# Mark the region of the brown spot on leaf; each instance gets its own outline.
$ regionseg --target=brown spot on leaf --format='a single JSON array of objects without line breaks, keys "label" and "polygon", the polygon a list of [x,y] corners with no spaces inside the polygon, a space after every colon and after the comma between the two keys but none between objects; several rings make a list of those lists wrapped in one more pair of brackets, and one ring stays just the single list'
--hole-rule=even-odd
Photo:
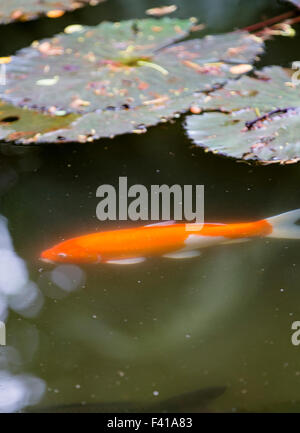
[{"label": "brown spot on leaf", "polygon": [[177,10],[177,6],[175,5],[168,5],[170,6],[165,6],[153,8],[146,10],[146,14],[148,15],[157,16],[161,16],[169,14],[174,12]]},{"label": "brown spot on leaf", "polygon": [[74,109],[79,109],[83,107],[89,106],[91,102],[83,100],[78,97],[74,97],[71,103],[70,102],[70,107]]},{"label": "brown spot on leaf", "polygon": [[47,17],[52,18],[58,18],[64,15],[65,12],[62,10],[52,10],[46,13]]},{"label": "brown spot on leaf", "polygon": [[152,29],[152,31],[156,32],[160,32],[164,29],[160,26],[154,26],[150,29]]},{"label": "brown spot on leaf", "polygon": [[53,56],[62,55],[64,51],[63,47],[54,45],[49,42],[44,42],[41,44],[37,46],[38,50],[43,54],[49,56]]},{"label": "brown spot on leaf", "polygon": [[149,88],[149,84],[145,82],[141,81],[138,86],[138,89],[141,90],[145,90]]}]

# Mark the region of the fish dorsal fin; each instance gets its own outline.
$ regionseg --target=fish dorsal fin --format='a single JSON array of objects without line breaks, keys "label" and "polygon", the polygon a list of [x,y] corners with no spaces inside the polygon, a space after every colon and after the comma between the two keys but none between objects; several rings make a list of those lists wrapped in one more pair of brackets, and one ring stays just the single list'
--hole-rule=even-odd
[{"label": "fish dorsal fin", "polygon": [[115,260],[111,260],[104,262],[109,264],[124,265],[128,265],[140,263],[144,262],[146,259],[143,257],[140,257],[136,258],[131,258]]},{"label": "fish dorsal fin", "polygon": [[163,221],[158,223],[150,224],[143,227],[148,227],[163,226],[167,226],[172,225],[176,223],[174,220],[169,220],[171,221]]},{"label": "fish dorsal fin", "polygon": [[187,251],[181,250],[183,251],[179,251],[172,253],[164,254],[163,256],[164,258],[177,259],[185,259],[190,258],[197,257],[201,255],[201,252],[197,250],[191,250]]}]

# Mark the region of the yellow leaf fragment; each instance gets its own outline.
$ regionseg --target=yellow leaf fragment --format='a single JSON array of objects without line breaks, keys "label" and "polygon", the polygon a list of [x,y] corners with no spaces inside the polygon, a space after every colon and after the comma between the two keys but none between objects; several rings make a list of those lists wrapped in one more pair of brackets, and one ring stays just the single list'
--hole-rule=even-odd
[{"label": "yellow leaf fragment", "polygon": [[74,24],[76,25],[70,25],[65,28],[64,31],[67,34],[71,34],[77,32],[79,32],[83,30],[83,26],[78,24]]},{"label": "yellow leaf fragment", "polygon": [[255,107],[255,112],[257,117],[260,117],[261,115],[259,108]]},{"label": "yellow leaf fragment", "polygon": [[137,62],[138,66],[143,66],[151,68],[156,70],[162,74],[164,75],[168,75],[169,73],[166,69],[155,63],[150,62],[141,60],[140,60]]},{"label": "yellow leaf fragment", "polygon": [[253,68],[253,66],[249,64],[238,64],[240,65],[235,65],[230,68],[230,72],[233,74],[243,74],[248,72],[252,70]]},{"label": "yellow leaf fragment", "polygon": [[169,99],[169,97],[167,96],[163,96],[152,100],[145,101],[144,100],[143,105],[159,105],[164,103],[168,101]]},{"label": "yellow leaf fragment", "polygon": [[58,18],[64,15],[65,12],[62,10],[50,10],[52,11],[48,11],[46,15],[47,15],[48,18]]},{"label": "yellow leaf fragment", "polygon": [[11,62],[11,57],[0,57],[0,64],[7,64]]},{"label": "yellow leaf fragment", "polygon": [[52,86],[58,83],[59,78],[58,76],[54,76],[56,77],[45,79],[41,79],[36,82],[36,85],[41,86]]}]

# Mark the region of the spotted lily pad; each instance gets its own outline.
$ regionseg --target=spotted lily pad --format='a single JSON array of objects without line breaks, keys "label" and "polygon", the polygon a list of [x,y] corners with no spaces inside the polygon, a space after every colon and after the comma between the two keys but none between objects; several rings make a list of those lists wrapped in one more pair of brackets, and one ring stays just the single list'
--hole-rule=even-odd
[{"label": "spotted lily pad", "polygon": [[291,71],[276,66],[265,68],[254,77],[245,76],[235,81],[230,81],[222,88],[198,99],[197,104],[206,113],[198,115],[188,116],[185,127],[189,136],[196,144],[214,152],[240,159],[248,160],[252,159],[264,163],[288,163],[297,162],[300,158],[300,87],[291,81]]},{"label": "spotted lily pad", "polygon": [[193,40],[173,45],[171,43],[186,36],[193,23],[189,20],[181,20],[165,18],[161,20],[151,19],[118,23],[105,22],[95,27],[72,26],[66,30],[69,34],[60,34],[52,39],[42,41],[20,51],[7,66],[7,85],[0,97],[16,105],[47,111],[54,109],[82,113],[111,109],[134,108],[162,98],[166,100],[179,96],[183,97],[199,90],[209,89],[216,83],[223,83],[231,75],[229,62],[250,63],[261,50],[261,42],[247,33],[235,33],[207,37],[201,40]]},{"label": "spotted lily pad", "polygon": [[[19,144],[43,143],[78,142],[92,141],[96,139],[105,137],[112,138],[116,135],[131,133],[141,134],[147,131],[147,126],[151,125],[155,125],[161,122],[166,122],[171,119],[179,117],[181,113],[186,112],[187,106],[196,103],[196,98],[189,96],[183,98],[179,98],[166,102],[162,105],[159,104],[148,107],[140,106],[131,110],[111,111],[103,111],[99,122],[99,113],[94,112],[81,115],[73,113],[61,115],[42,113],[36,110],[17,107],[0,100],[0,138],[9,141],[14,141]],[[177,111],[173,110],[175,104]],[[140,123],[142,118],[145,123]]]},{"label": "spotted lily pad", "polygon": [[128,133],[133,133],[140,134],[146,132],[148,126],[156,125],[161,122],[166,122],[174,117],[178,117],[183,113],[187,111],[187,107],[192,106],[196,99],[193,95],[180,98],[174,98],[170,100],[147,106],[139,106],[129,110],[104,111],[100,114],[95,112],[85,114],[77,117],[75,121],[65,129],[55,130],[49,132],[32,138],[22,142],[35,142],[39,143],[48,142],[81,142],[92,141],[103,137],[112,138],[117,135]]},{"label": "spotted lily pad", "polygon": [[41,15],[45,14],[52,18],[60,17],[66,11],[70,11],[88,5],[95,5],[105,0],[1,0],[0,5],[0,24],[8,23],[14,21],[27,21],[36,18]]},{"label": "spotted lily pad", "polygon": [[[71,26],[65,29],[65,33],[50,39],[35,43],[32,47],[21,50],[7,66],[7,85],[0,90],[1,98],[14,105],[53,114],[60,113],[78,113],[78,119],[59,135],[67,141],[84,141],[102,137],[108,137],[127,132],[136,132],[189,109],[195,98],[195,93],[212,90],[216,85],[222,85],[230,78],[235,77],[252,68],[251,64],[263,50],[262,41],[246,32],[238,32],[175,43],[187,35],[195,21],[165,18],[160,20],[154,19],[134,20],[117,23],[106,22],[94,27]],[[58,141],[56,134],[39,135],[38,141]]]}]

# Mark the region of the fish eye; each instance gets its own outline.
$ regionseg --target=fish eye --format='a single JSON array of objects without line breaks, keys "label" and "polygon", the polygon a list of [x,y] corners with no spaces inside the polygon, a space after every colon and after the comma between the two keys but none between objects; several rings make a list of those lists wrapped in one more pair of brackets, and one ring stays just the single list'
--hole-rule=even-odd
[{"label": "fish eye", "polygon": [[67,256],[67,254],[62,252],[60,252],[59,254],[58,252],[58,257],[62,258],[66,258]]}]

